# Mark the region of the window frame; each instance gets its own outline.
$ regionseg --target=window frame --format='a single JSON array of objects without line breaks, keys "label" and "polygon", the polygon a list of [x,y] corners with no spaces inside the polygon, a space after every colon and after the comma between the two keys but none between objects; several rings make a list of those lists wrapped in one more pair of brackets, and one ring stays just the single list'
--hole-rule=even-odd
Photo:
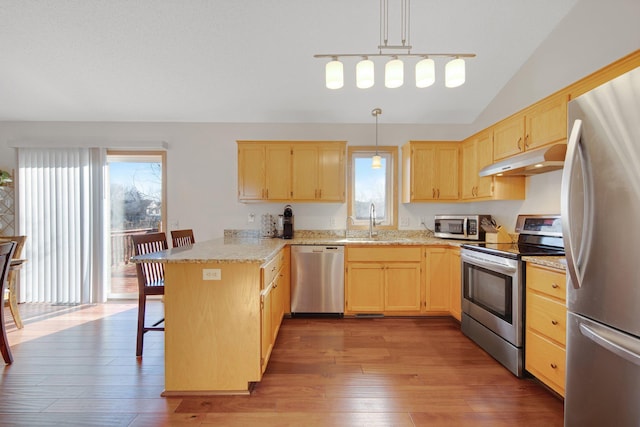
[{"label": "window frame", "polygon": [[[377,152],[380,154],[388,154],[391,158],[388,167],[387,174],[387,191],[392,194],[386,195],[390,205],[387,208],[387,213],[389,217],[389,221],[385,224],[375,226],[378,229],[398,230],[398,224],[398,146],[377,146]],[[376,146],[348,146],[348,167],[347,180],[348,178],[347,216],[354,218],[353,223],[349,222],[348,229],[368,229],[369,225],[367,220],[355,220],[355,214],[354,210],[355,204],[354,198],[355,196],[354,163],[355,155],[360,158],[364,154],[372,157],[376,152]]]}]

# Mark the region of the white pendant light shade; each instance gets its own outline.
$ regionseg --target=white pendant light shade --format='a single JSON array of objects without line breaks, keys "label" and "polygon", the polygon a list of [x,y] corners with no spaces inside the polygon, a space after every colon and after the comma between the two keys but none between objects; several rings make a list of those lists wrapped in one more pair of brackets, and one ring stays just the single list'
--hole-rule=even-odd
[{"label": "white pendant light shade", "polygon": [[329,89],[338,89],[342,88],[344,83],[343,74],[343,64],[336,59],[334,59],[326,64],[325,70],[326,78],[326,87]]},{"label": "white pendant light shade", "polygon": [[372,169],[380,169],[381,167],[381,156],[376,154],[372,158]]},{"label": "white pendant light shade", "polygon": [[435,65],[434,60],[429,58],[425,58],[417,63],[415,67],[416,87],[421,88],[425,88],[431,86],[435,81]]},{"label": "white pendant light shade", "polygon": [[358,88],[362,89],[371,88],[374,84],[374,62],[366,58],[357,63],[356,68],[356,84]]},{"label": "white pendant light shade", "polygon": [[385,68],[385,86],[388,88],[397,88],[403,85],[403,77],[404,73],[403,66],[403,62],[398,59],[392,59],[386,63]]},{"label": "white pendant light shade", "polygon": [[454,88],[462,85],[465,81],[465,61],[461,58],[457,58],[448,62],[445,67],[445,86],[449,88]]}]

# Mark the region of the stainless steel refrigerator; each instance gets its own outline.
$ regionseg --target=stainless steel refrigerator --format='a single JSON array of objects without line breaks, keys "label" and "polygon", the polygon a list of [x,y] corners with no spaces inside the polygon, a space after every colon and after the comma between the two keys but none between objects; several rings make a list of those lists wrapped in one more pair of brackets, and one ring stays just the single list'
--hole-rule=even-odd
[{"label": "stainless steel refrigerator", "polygon": [[640,67],[570,101],[568,109],[570,135],[562,180],[561,208],[567,264],[567,369],[565,405],[565,426],[640,426]]}]

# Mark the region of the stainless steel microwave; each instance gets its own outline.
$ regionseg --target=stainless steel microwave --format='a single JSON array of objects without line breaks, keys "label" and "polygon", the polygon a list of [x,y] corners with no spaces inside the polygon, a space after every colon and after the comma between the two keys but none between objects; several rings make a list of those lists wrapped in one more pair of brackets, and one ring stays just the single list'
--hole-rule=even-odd
[{"label": "stainless steel microwave", "polygon": [[482,220],[486,218],[491,224],[491,215],[475,215],[458,214],[454,215],[435,215],[435,228],[434,233],[435,237],[443,238],[481,241],[485,241],[485,233],[481,226]]}]

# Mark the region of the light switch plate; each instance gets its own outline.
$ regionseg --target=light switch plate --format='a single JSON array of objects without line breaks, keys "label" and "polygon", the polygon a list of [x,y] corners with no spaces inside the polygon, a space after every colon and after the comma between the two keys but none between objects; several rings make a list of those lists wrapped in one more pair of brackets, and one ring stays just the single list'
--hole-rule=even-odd
[{"label": "light switch plate", "polygon": [[203,269],[202,272],[204,281],[217,281],[221,280],[221,269]]}]

